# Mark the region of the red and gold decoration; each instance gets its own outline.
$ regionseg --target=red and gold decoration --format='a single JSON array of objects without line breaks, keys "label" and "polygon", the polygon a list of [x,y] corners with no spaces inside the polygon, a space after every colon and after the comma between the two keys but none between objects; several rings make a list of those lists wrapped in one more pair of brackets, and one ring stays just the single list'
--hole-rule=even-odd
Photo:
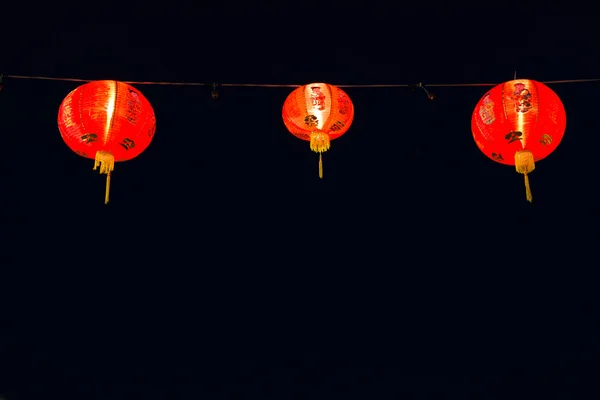
[{"label": "red and gold decoration", "polygon": [[532,197],[528,176],[535,168],[535,163],[545,158],[557,148],[563,138],[566,127],[566,113],[563,105],[557,94],[544,84],[533,80],[522,79],[511,81],[495,86],[482,97],[475,108],[472,118],[472,131],[475,142],[482,152],[492,160],[502,164],[515,166],[517,172],[524,175],[527,201],[532,202]]},{"label": "red and gold decoration", "polygon": [[309,141],[311,150],[319,154],[319,177],[323,178],[322,153],[330,149],[330,141],[339,137],[346,133],[352,124],[354,113],[354,107],[348,95],[338,87],[324,83],[313,83],[297,88],[289,95],[284,103],[282,115],[285,126],[295,136],[303,140]]},{"label": "red and gold decoration", "polygon": [[128,84],[116,81],[103,80],[91,82],[80,86],[68,94],[60,106],[58,116],[58,127],[64,142],[77,154],[86,158],[95,159],[94,170],[99,167],[99,173],[107,175],[106,183],[105,204],[109,202],[110,181],[111,173],[114,169],[114,163],[133,159],[144,151],[152,141],[156,127],[155,114],[148,100],[136,89]]}]

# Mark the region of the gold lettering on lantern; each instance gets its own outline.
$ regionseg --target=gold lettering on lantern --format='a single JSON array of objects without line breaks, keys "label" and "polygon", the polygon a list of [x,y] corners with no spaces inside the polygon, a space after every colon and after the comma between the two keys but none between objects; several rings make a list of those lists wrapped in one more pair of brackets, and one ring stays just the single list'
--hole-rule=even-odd
[{"label": "gold lettering on lantern", "polygon": [[127,105],[126,114],[125,118],[131,123],[135,125],[142,108],[141,101],[138,94],[134,90],[129,90],[129,95],[127,101]]},{"label": "gold lettering on lantern", "polygon": [[312,89],[311,97],[313,108],[319,110],[325,110],[325,101],[326,97],[324,93],[321,92],[321,88],[318,86],[315,86],[311,87],[311,91]]},{"label": "gold lettering on lantern", "polygon": [[318,119],[316,116],[312,115],[309,115],[305,117],[304,121],[307,127],[313,127],[318,126]]},{"label": "gold lettering on lantern", "polygon": [[348,98],[344,93],[340,92],[339,93],[338,99],[339,107],[339,113],[343,115],[349,114],[350,110],[350,102]]},{"label": "gold lettering on lantern", "polygon": [[156,130],[156,120],[153,116],[151,125],[148,131],[148,136],[151,138],[153,138],[154,135]]},{"label": "gold lettering on lantern", "polygon": [[496,153],[494,151],[491,155],[494,160],[497,161],[504,161],[504,160],[501,154],[500,153]]},{"label": "gold lettering on lantern", "polygon": [[75,153],[81,156],[86,157],[87,157],[87,154],[85,152],[78,150],[76,150]]},{"label": "gold lettering on lantern", "polygon": [[72,103],[73,93],[75,92],[70,92],[67,96],[63,102],[63,114],[64,116],[63,121],[66,127],[71,127],[75,125],[75,124],[73,120],[73,108]]},{"label": "gold lettering on lantern", "polygon": [[125,148],[125,150],[128,150],[135,147],[135,143],[132,139],[126,138],[124,138],[122,142],[119,144]]},{"label": "gold lettering on lantern", "polygon": [[338,131],[342,129],[345,125],[343,122],[339,121],[336,121],[330,128],[330,130],[334,131]]},{"label": "gold lettering on lantern", "polygon": [[551,113],[550,116],[551,121],[555,124],[557,123],[557,107],[558,106],[554,105]]},{"label": "gold lettering on lantern", "polygon": [[516,131],[512,131],[514,132],[509,132],[509,133],[505,135],[505,139],[509,141],[507,142],[510,143],[517,141],[522,140],[521,135],[522,137],[522,132]]},{"label": "gold lettering on lantern", "polygon": [[495,120],[495,116],[493,108],[494,107],[494,103],[491,98],[490,94],[486,94],[482,100],[482,104],[479,109],[479,113],[482,120],[484,124],[488,125],[492,124]]},{"label": "gold lettering on lantern", "polygon": [[515,103],[515,108],[516,112],[521,113],[527,113],[533,107],[532,102],[532,96],[529,90],[524,87],[526,86],[522,83],[518,83],[514,85],[513,99]]},{"label": "gold lettering on lantern", "polygon": [[540,140],[539,141],[542,145],[544,147],[552,143],[552,136],[548,134],[543,134]]},{"label": "gold lettering on lantern", "polygon": [[80,139],[85,143],[90,143],[94,142],[98,140],[97,138],[98,138],[97,134],[93,133],[88,133],[83,135],[82,135]]}]

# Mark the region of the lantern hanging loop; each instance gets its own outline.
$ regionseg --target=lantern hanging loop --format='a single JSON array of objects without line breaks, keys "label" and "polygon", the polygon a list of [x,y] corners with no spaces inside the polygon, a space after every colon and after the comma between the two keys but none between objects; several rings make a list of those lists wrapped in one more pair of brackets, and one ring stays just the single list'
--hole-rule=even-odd
[{"label": "lantern hanging loop", "polygon": [[427,90],[425,86],[420,82],[415,86],[422,89],[426,94],[429,100],[433,101],[435,99],[435,95]]},{"label": "lantern hanging loop", "polygon": [[219,95],[218,91],[217,90],[218,82],[217,84],[216,82],[212,84],[212,91],[211,93],[212,99],[217,99]]}]

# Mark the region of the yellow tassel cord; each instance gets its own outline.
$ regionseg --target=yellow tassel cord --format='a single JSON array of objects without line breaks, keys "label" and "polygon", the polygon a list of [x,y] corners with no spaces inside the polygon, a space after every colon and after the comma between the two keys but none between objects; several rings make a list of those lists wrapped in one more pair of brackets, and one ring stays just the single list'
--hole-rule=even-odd
[{"label": "yellow tassel cord", "polygon": [[319,153],[319,176],[322,180],[323,176],[323,172],[322,157],[322,153]]},{"label": "yellow tassel cord", "polygon": [[103,151],[96,152],[94,168],[92,169],[96,170],[99,165],[100,167],[100,174],[107,174],[106,184],[105,199],[105,204],[109,203],[110,181],[111,173],[114,169],[114,157],[111,153]]},{"label": "yellow tassel cord", "polygon": [[530,173],[535,169],[535,165],[533,155],[530,150],[522,150],[515,153],[515,161],[516,171],[519,173],[524,174],[524,179],[526,191],[526,197],[529,202],[532,202],[532,197],[528,175]]},{"label": "yellow tassel cord", "polygon": [[319,177],[323,178],[322,153],[326,151],[330,148],[330,139],[329,135],[325,132],[321,131],[315,131],[310,134],[310,147],[312,151],[319,153]]}]

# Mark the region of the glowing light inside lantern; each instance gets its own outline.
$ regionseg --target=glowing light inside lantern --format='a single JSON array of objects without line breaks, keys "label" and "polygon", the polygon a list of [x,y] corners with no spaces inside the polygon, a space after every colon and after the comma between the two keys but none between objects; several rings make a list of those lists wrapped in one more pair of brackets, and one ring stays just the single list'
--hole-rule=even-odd
[{"label": "glowing light inside lantern", "polygon": [[525,123],[524,118],[524,114],[522,113],[517,113],[517,123],[518,131],[523,133],[522,134],[522,138],[521,142],[523,150],[526,146],[526,143],[528,135],[528,131],[526,131],[524,127]]},{"label": "glowing light inside lantern", "polygon": [[113,119],[116,105],[116,101],[117,81],[111,81],[109,87],[109,95],[106,107],[107,118],[106,119],[105,132],[103,140],[104,144],[106,145],[109,139],[109,134]]}]

